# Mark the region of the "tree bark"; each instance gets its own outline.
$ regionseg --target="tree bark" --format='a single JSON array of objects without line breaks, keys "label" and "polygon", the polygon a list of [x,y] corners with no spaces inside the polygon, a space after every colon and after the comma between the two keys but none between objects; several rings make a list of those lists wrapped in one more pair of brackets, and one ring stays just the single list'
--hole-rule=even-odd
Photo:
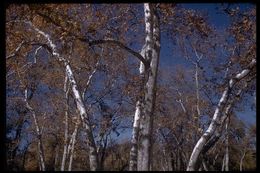
[{"label": "tree bark", "polygon": [[59,154],[59,150],[60,146],[58,145],[56,145],[55,149],[55,153],[54,166],[54,171],[58,171],[58,162]]},{"label": "tree bark", "polygon": [[37,117],[36,116],[34,109],[31,107],[28,101],[28,95],[27,93],[28,91],[26,87],[25,92],[25,100],[24,98],[26,105],[27,109],[32,113],[34,122],[36,128],[36,132],[38,140],[38,144],[39,160],[39,166],[41,171],[45,171],[45,159],[43,146],[42,139],[42,133],[41,133]]},{"label": "tree bark", "polygon": [[244,149],[242,152],[242,156],[240,160],[240,171],[243,171],[243,161],[246,154],[246,150]]},{"label": "tree bark", "polygon": [[205,171],[209,171],[208,167],[207,166],[205,159],[203,158],[202,160],[202,164]]},{"label": "tree bark", "polygon": [[194,171],[199,156],[203,148],[206,143],[214,133],[216,129],[217,126],[219,126],[220,122],[219,122],[221,117],[221,113],[229,98],[230,94],[231,91],[236,82],[237,82],[249,74],[253,67],[254,68],[256,65],[256,59],[253,59],[246,69],[242,70],[240,73],[236,74],[234,78],[230,79],[228,85],[225,89],[220,100],[216,109],[212,120],[210,124],[210,125],[206,131],[201,137],[195,146],[191,155],[188,166],[187,167],[187,171]]},{"label": "tree bark", "polygon": [[80,113],[81,119],[86,130],[87,138],[87,143],[89,151],[89,157],[90,169],[93,171],[98,170],[98,161],[95,140],[94,142],[94,138],[90,121],[89,116],[86,111],[86,109],[79,91],[78,90],[77,82],[74,76],[73,72],[69,63],[69,61],[64,58],[57,52],[56,47],[56,46],[51,39],[50,36],[36,27],[30,22],[24,22],[30,25],[35,31],[47,39],[49,45],[51,50],[49,50],[52,54],[54,56],[61,62],[64,64],[66,70],[66,74],[70,83],[75,101],[78,109]]},{"label": "tree bark", "polygon": [[139,123],[140,118],[141,108],[141,104],[139,100],[138,100],[136,104],[136,111],[135,111],[133,127],[132,137],[131,141],[132,145],[130,152],[130,156],[129,171],[136,171],[137,169],[137,159],[138,143],[138,139],[139,131],[140,121]]},{"label": "tree bark", "polygon": [[69,162],[68,171],[71,171],[72,167],[73,158],[74,154],[74,150],[75,146],[77,133],[80,122],[79,117],[76,123],[74,131],[71,138],[70,144],[68,148],[70,156],[69,158]]},{"label": "tree bark", "polygon": [[[201,114],[200,112],[199,99],[199,86],[198,71],[198,62],[196,62],[195,65],[195,74],[196,88],[196,94],[197,104],[196,102],[197,114],[196,120],[195,122],[199,123],[199,119]],[[198,125],[199,128],[199,124],[195,124]]]},{"label": "tree bark", "polygon": [[65,75],[64,90],[66,102],[65,113],[65,121],[64,138],[64,148],[62,160],[61,167],[61,171],[64,171],[66,160],[67,154],[68,144],[67,146],[68,140],[68,118],[69,104],[68,106],[69,102],[68,97],[69,91],[69,87],[67,87],[67,84],[68,80],[67,75]]},{"label": "tree bark", "polygon": [[96,40],[89,42],[89,46],[100,44],[111,43],[109,44],[114,44],[127,51],[136,57],[146,66],[148,66],[148,64],[144,57],[140,54],[129,48],[122,43],[116,40],[109,39],[105,39],[103,40]]},{"label": "tree bark", "polygon": [[229,171],[229,140],[228,131],[228,127],[230,119],[230,117],[228,117],[226,124],[226,133],[225,146],[226,144],[225,148],[226,146],[225,153],[225,169],[223,170],[228,171]]},{"label": "tree bark", "polygon": [[149,69],[145,69],[145,77],[147,80],[145,87],[144,106],[144,111],[142,116],[141,114],[140,125],[140,146],[138,150],[138,171],[146,171],[150,170],[151,166],[151,161],[152,145],[151,138],[152,140],[153,118],[154,106],[155,102],[156,86],[156,82],[158,66],[160,50],[160,36],[159,21],[158,16],[153,8],[151,4],[145,3],[144,5],[145,19],[145,23],[146,39],[145,38],[146,46],[145,56],[150,63]]}]

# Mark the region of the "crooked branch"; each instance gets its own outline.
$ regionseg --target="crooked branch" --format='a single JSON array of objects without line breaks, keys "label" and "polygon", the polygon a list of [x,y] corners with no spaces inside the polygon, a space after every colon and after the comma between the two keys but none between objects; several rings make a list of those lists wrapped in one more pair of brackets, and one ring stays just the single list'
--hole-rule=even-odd
[{"label": "crooked branch", "polygon": [[113,40],[107,39],[105,40],[97,40],[91,41],[89,42],[89,46],[91,46],[95,45],[108,43],[117,45],[118,46],[123,49],[124,49],[139,59],[145,66],[147,69],[149,66],[148,60],[147,62],[142,55],[126,46],[122,43],[116,40]]}]

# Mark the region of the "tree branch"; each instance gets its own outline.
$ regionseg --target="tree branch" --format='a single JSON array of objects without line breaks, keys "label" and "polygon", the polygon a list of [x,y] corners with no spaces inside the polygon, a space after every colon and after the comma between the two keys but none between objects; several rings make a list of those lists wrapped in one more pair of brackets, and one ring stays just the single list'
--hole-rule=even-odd
[{"label": "tree branch", "polygon": [[14,52],[7,56],[6,55],[6,59],[9,59],[15,56],[21,48],[22,46],[23,45],[27,43],[23,40],[18,46],[15,50]]},{"label": "tree branch", "polygon": [[145,65],[146,69],[148,69],[149,65],[148,61],[146,61],[142,55],[140,53],[136,52],[128,47],[126,46],[122,43],[116,40],[106,39],[104,40],[97,40],[91,41],[89,42],[89,46],[100,44],[109,43],[114,44],[120,47],[120,48],[124,49],[136,57]]}]

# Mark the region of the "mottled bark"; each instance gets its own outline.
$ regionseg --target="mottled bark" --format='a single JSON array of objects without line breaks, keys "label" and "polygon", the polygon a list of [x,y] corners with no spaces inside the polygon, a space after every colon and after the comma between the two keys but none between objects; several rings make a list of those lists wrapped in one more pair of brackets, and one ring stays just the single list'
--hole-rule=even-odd
[{"label": "mottled bark", "polygon": [[133,128],[132,137],[131,141],[132,145],[130,152],[130,158],[129,167],[129,171],[136,171],[137,169],[137,156],[138,146],[138,142],[139,128],[140,124],[139,120],[140,120],[141,109],[141,105],[140,101],[137,101],[136,105],[136,109],[134,117]]},{"label": "mottled bark", "polygon": [[77,82],[75,78],[69,62],[69,61],[64,58],[57,52],[56,47],[56,46],[51,39],[50,36],[36,27],[30,22],[27,21],[23,21],[26,23],[30,25],[36,32],[44,37],[48,42],[48,46],[49,44],[50,48],[47,48],[52,54],[55,57],[61,62],[63,63],[66,71],[66,74],[68,77],[69,82],[72,89],[73,94],[77,107],[78,111],[79,109],[81,119],[84,127],[85,127],[87,136],[87,143],[89,151],[89,157],[90,169],[94,171],[94,170],[98,170],[98,161],[95,141],[93,136],[91,124],[89,119],[89,115],[87,114],[86,109],[79,91],[78,89]]},{"label": "mottled bark", "polygon": [[[136,106],[136,108],[134,116],[133,129],[131,143],[130,158],[129,167],[129,171],[135,171],[137,170],[138,148],[138,139],[140,127],[140,118],[142,109],[143,95],[141,94],[141,95],[137,101]],[[143,79],[146,67],[142,61],[140,61],[139,70],[139,74],[140,74]],[[145,54],[147,45],[145,43],[141,51],[140,52],[141,56],[144,57],[145,61],[147,60]],[[142,90],[143,88],[141,87],[139,92],[142,93],[143,92]],[[144,85],[144,83],[141,84]]]},{"label": "mottled bark", "polygon": [[195,146],[191,155],[188,166],[187,167],[187,171],[194,171],[195,169],[196,164],[200,154],[203,149],[203,148],[206,143],[211,137],[214,133],[218,125],[219,126],[220,124],[221,114],[225,106],[229,99],[230,93],[236,83],[249,74],[253,67],[254,68],[256,65],[256,59],[253,59],[246,69],[242,70],[240,73],[236,74],[234,78],[230,79],[228,85],[225,89],[220,100],[213,116],[213,118],[210,124],[210,125],[206,131],[201,137]]},{"label": "mottled bark", "polygon": [[152,141],[153,117],[156,89],[156,82],[160,50],[160,36],[159,21],[158,16],[153,8],[151,4],[146,3],[144,4],[145,20],[145,26],[146,36],[145,41],[147,46],[145,54],[147,59],[150,63],[150,68],[146,69],[145,74],[147,81],[145,86],[144,107],[143,113],[140,120],[140,146],[138,149],[138,171],[146,171],[150,170],[151,166]]}]

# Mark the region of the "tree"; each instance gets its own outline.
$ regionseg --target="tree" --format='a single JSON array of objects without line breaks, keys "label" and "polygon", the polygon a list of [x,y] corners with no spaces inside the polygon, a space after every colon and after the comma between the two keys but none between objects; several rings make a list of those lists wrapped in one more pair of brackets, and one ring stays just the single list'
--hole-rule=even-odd
[{"label": "tree", "polygon": [[[255,9],[251,7],[243,12],[231,5],[224,4],[216,7],[223,7],[224,16],[231,19],[228,27],[223,29],[215,28],[210,15],[200,9],[194,10],[182,4],[146,3],[142,4],[12,4],[8,5],[6,11],[6,31],[7,131],[7,142],[8,170],[78,170],[82,171],[89,170],[175,170],[180,171],[187,170],[248,170],[255,169],[255,147],[254,129],[239,121],[237,112],[250,109],[251,104],[251,95],[255,95],[256,83]],[[218,98],[222,93],[222,99]]]}]

